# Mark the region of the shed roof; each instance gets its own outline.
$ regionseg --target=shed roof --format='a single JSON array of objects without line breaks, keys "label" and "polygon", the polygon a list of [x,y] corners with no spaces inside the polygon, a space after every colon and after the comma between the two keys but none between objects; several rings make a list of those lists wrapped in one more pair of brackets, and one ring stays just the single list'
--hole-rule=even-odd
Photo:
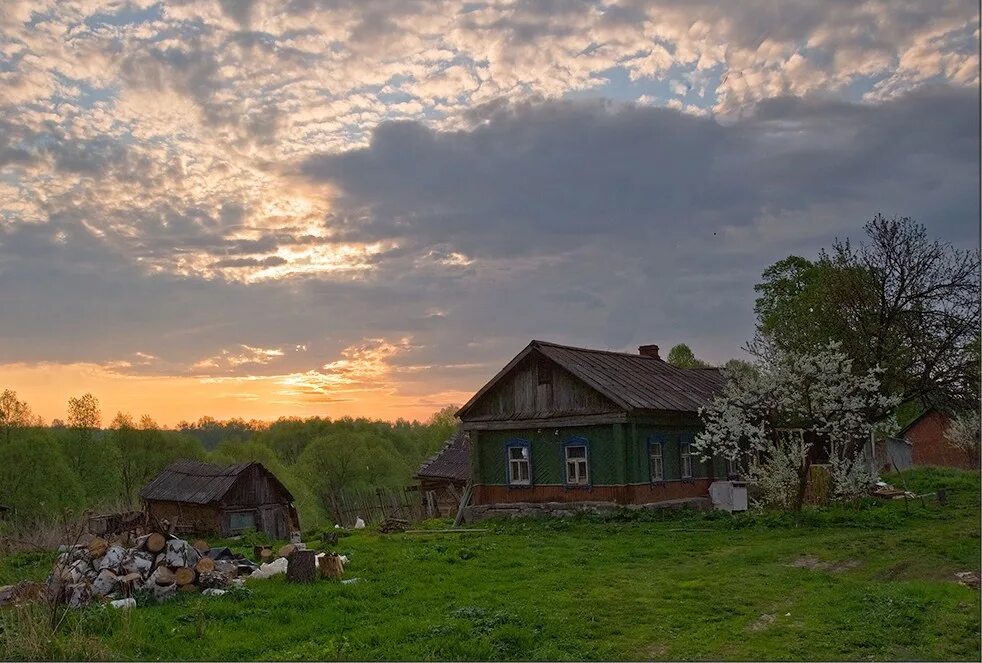
[{"label": "shed roof", "polygon": [[627,411],[645,410],[695,413],[703,406],[723,387],[725,380],[721,370],[716,368],[678,368],[658,358],[637,354],[574,347],[534,340],[469,401],[457,414],[462,418],[466,416],[466,411],[513,368],[517,363],[531,352],[537,352],[553,361]]},{"label": "shed roof", "polygon": [[177,460],[170,465],[140,491],[141,499],[182,502],[200,504],[209,504],[220,500],[232,487],[240,475],[252,465],[256,465],[282,488],[290,502],[293,497],[277,478],[258,462],[248,462],[229,465],[218,465],[189,460]]},{"label": "shed roof", "polygon": [[461,431],[457,431],[450,437],[439,451],[422,463],[416,473],[416,478],[423,478],[446,479],[456,481],[466,482],[470,476],[470,442],[467,434]]}]

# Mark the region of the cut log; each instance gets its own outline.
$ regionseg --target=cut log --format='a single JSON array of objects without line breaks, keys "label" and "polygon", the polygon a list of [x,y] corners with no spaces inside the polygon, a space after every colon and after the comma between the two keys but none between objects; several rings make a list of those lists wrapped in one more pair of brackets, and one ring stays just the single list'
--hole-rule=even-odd
[{"label": "cut log", "polygon": [[316,579],[317,575],[316,552],[311,550],[299,550],[294,552],[287,558],[288,564],[286,576],[288,581],[300,583],[313,583]]},{"label": "cut log", "polygon": [[210,548],[209,544],[204,539],[199,539],[193,542],[193,546],[201,555],[205,555]]},{"label": "cut log", "polygon": [[159,586],[164,586],[174,584],[176,581],[175,573],[165,566],[159,566],[153,575],[155,584]]},{"label": "cut log", "polygon": [[142,550],[131,549],[124,557],[120,565],[123,572],[128,574],[137,573],[146,576],[153,570],[155,559],[153,553]]},{"label": "cut log", "polygon": [[112,571],[108,569],[102,569],[92,584],[92,592],[100,596],[107,596],[115,590],[119,580],[118,576]]},{"label": "cut log", "polygon": [[178,591],[185,593],[192,593],[200,591],[200,589],[197,585],[193,584],[178,585]]},{"label": "cut log", "polygon": [[88,551],[90,556],[93,560],[101,557],[106,554],[106,552],[109,547],[109,543],[103,538],[99,537],[95,537],[88,543]]},{"label": "cut log", "polygon": [[219,573],[229,578],[236,578],[239,573],[239,564],[233,561],[222,560],[215,562],[214,572]]},{"label": "cut log", "polygon": [[175,580],[179,587],[182,587],[186,585],[193,584],[196,576],[195,570],[190,567],[178,567],[174,571]]},{"label": "cut log", "polygon": [[167,543],[167,541],[164,535],[156,532],[149,535],[145,543],[145,546],[147,550],[153,553],[159,553],[164,550]]},{"label": "cut log", "polygon": [[289,558],[297,548],[294,544],[286,544],[280,548],[278,556],[280,557]]},{"label": "cut log", "polygon": [[230,581],[228,577],[221,573],[216,571],[207,572],[199,573],[198,578],[198,585],[203,588],[222,588],[227,587]]},{"label": "cut log", "polygon": [[108,569],[116,573],[121,572],[121,564],[127,553],[126,549],[119,545],[112,544],[95,566],[99,570]]},{"label": "cut log", "polygon": [[181,539],[170,539],[166,545],[166,562],[168,567],[192,567],[201,559],[201,554],[191,545],[188,542]]},{"label": "cut log", "polygon": [[199,573],[215,571],[215,561],[207,557],[202,557],[195,565],[195,570]]},{"label": "cut log", "polygon": [[339,580],[343,574],[343,565],[340,556],[333,554],[327,554],[319,559],[319,568],[322,577]]},{"label": "cut log", "polygon": [[119,585],[125,597],[128,597],[132,595],[133,591],[141,586],[143,581],[140,573],[129,573],[119,578]]}]

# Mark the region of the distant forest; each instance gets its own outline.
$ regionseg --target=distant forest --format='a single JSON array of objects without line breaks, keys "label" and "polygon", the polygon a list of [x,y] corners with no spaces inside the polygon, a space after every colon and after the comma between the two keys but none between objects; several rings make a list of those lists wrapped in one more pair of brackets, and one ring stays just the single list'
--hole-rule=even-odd
[{"label": "distant forest", "polygon": [[45,427],[31,412],[29,404],[18,399],[14,391],[0,393],[0,531],[12,534],[82,516],[85,511],[99,512],[139,506],[139,490],[174,459],[189,458],[216,463],[259,461],[276,474],[293,493],[304,529],[328,524],[331,496],[348,489],[370,486],[400,487],[409,484],[419,464],[441,446],[456,427],[454,406],[438,411],[426,423],[402,420],[391,422],[349,418],[283,418],[271,423],[235,419],[220,421],[206,416],[193,423],[182,422],[175,430],[162,429],[147,415],[137,420],[120,412],[104,427],[98,401],[89,394],[69,400],[67,419]]}]

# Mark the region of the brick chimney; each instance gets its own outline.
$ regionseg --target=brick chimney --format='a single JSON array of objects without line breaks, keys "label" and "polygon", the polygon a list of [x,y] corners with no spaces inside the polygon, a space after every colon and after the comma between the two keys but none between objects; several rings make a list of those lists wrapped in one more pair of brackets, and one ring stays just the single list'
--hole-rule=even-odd
[{"label": "brick chimney", "polygon": [[659,346],[652,344],[638,346],[638,351],[641,356],[649,357],[656,359],[661,359],[659,355]]}]

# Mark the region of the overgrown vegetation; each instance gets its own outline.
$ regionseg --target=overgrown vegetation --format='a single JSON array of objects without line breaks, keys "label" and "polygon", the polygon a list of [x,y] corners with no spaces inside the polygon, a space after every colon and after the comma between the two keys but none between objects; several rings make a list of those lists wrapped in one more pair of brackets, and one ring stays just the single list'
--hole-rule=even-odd
[{"label": "overgrown vegetation", "polygon": [[[384,536],[368,531],[341,538],[335,549],[351,557],[345,576],[361,580],[348,586],[324,581],[311,586],[288,585],[280,578],[247,584],[252,593],[216,599],[188,595],[166,605],[149,605],[124,614],[95,606],[72,614],[56,638],[26,637],[30,613],[0,612],[0,648],[8,658],[180,660],[477,660],[502,659],[565,660],[712,659],[735,660],[979,660],[979,592],[955,582],[954,572],[979,569],[979,475],[946,469],[905,472],[905,484],[917,494],[947,487],[950,503],[942,508],[935,500],[871,501],[804,511],[797,527],[788,513],[762,512],[732,516],[719,512],[624,513],[613,518],[491,522],[487,533]],[[0,568],[0,582],[11,580],[11,557]],[[44,567],[29,559],[18,570],[32,569],[42,578]]]},{"label": "overgrown vegetation", "polygon": [[138,490],[175,459],[190,458],[219,463],[259,460],[285,483],[294,495],[304,527],[329,523],[331,498],[340,491],[361,486],[398,487],[410,482],[413,471],[448,438],[454,428],[453,407],[437,413],[427,423],[400,421],[394,423],[350,418],[281,419],[271,424],[234,420],[223,423],[207,417],[194,424],[183,423],[177,430],[162,430],[149,415],[137,419],[119,412],[104,430],[98,401],[90,393],[70,400],[66,420],[47,427],[31,413],[29,405],[8,389],[0,395],[0,504],[9,508],[0,522],[0,534],[10,543],[53,527],[67,519],[78,519],[85,510],[97,511],[138,506]]}]

